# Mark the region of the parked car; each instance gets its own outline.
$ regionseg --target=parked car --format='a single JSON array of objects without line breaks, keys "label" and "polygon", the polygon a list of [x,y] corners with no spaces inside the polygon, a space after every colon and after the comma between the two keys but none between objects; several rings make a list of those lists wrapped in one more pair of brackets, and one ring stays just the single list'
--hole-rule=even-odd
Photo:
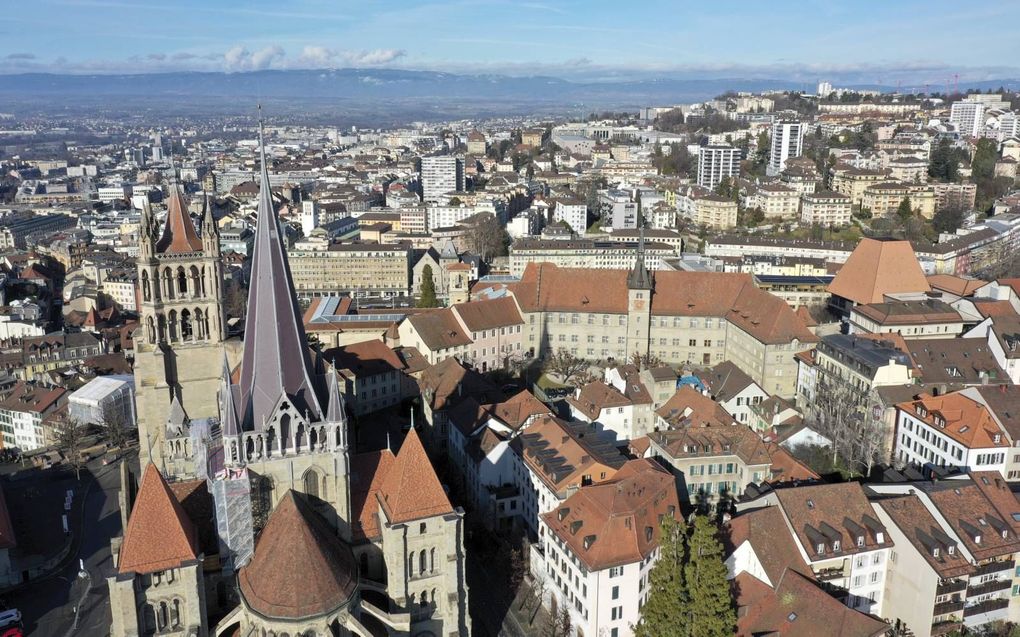
[{"label": "parked car", "polygon": [[15,609],[12,609],[0,612],[0,628],[6,628],[15,625],[20,625],[22,618],[22,616],[19,610]]}]

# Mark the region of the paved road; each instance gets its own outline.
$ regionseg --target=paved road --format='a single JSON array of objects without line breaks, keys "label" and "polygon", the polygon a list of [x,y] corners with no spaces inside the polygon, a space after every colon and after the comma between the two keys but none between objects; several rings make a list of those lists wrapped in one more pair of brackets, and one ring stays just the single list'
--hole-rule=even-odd
[{"label": "paved road", "polygon": [[[26,635],[45,637],[64,637],[68,634],[94,636],[108,635],[110,615],[105,575],[112,565],[111,561],[110,540],[121,532],[118,494],[120,486],[118,464],[103,466],[96,460],[87,466],[93,477],[87,485],[84,471],[82,492],[88,488],[83,511],[83,525],[77,530],[81,535],[77,555],[62,569],[52,576],[34,583],[8,596],[8,604],[22,611]],[[85,583],[78,579],[79,559],[84,559],[86,569],[91,575],[92,585],[82,605],[78,628],[72,632],[74,609],[86,588]]]}]

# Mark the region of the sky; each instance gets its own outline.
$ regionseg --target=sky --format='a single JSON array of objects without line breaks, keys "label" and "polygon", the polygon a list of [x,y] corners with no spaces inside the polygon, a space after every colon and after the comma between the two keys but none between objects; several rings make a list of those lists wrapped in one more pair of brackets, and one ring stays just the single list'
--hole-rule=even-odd
[{"label": "sky", "polygon": [[899,82],[942,84],[956,73],[961,80],[1020,78],[1020,2],[1016,0],[970,0],[966,2],[935,0],[698,0],[642,0],[634,3],[600,0],[440,0],[436,1],[372,0],[35,0],[24,2],[7,1],[0,27],[0,73],[45,72],[72,73],[130,73],[193,70],[238,72],[268,69],[366,67],[522,75],[552,75],[569,79],[608,80],[624,77],[755,78],[838,81],[893,85]]}]

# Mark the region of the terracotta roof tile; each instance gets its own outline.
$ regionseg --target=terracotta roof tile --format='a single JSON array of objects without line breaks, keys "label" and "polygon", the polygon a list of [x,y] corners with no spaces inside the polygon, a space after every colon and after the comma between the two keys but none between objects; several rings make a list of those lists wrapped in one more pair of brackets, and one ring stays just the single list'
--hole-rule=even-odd
[{"label": "terracotta roof tile", "polygon": [[118,568],[120,573],[146,574],[177,567],[198,557],[198,547],[195,528],[165,480],[151,462],[145,469],[124,537],[119,556]]},{"label": "terracotta roof tile", "polygon": [[171,189],[168,205],[167,216],[162,235],[156,245],[157,253],[174,254],[181,254],[202,251],[202,242],[197,233],[181,193],[175,184]]},{"label": "terracotta roof tile", "polygon": [[906,241],[884,241],[865,238],[856,247],[827,288],[830,293],[850,300],[856,303],[882,303],[885,294],[908,292],[928,292],[931,288],[918,262],[910,243]]},{"label": "terracotta roof tile", "polygon": [[416,430],[412,429],[407,435],[397,455],[377,493],[377,497],[390,523],[395,524],[451,513],[453,509],[429,459],[426,454]]},{"label": "terracotta roof tile", "polygon": [[516,303],[512,297],[503,297],[495,299],[480,300],[457,304],[452,307],[453,311],[457,313],[469,331],[475,332],[514,325],[520,325],[524,322]]},{"label": "terracotta roof tile", "polygon": [[289,490],[273,510],[265,527],[259,535],[251,561],[238,571],[238,584],[245,601],[253,610],[267,617],[293,619],[318,616],[332,612],[347,602],[356,591],[358,583],[358,568],[351,550],[321,516],[300,496]]},{"label": "terracotta roof tile", "polygon": [[678,516],[680,512],[675,480],[672,475],[651,459],[628,460],[612,478],[600,483],[582,487],[555,509],[542,515],[551,532],[557,535],[590,570],[599,570],[643,560],[658,546],[661,518],[666,515]]},{"label": "terracotta roof tile", "polygon": [[354,522],[352,526],[352,536],[357,541],[369,540],[381,537],[381,532],[378,515],[379,507],[378,500],[376,496],[395,458],[389,449],[354,455],[351,460],[351,486],[352,518]]}]

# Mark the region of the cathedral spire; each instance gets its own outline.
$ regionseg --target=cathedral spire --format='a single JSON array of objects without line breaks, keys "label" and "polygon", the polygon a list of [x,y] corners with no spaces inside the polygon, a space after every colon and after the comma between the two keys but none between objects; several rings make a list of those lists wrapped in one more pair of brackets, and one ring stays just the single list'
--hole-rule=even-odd
[{"label": "cathedral spire", "polygon": [[259,136],[261,179],[248,301],[240,384],[242,416],[241,423],[244,430],[260,429],[281,399],[286,399],[300,413],[308,413],[311,418],[319,420],[323,414],[312,380],[314,376],[311,361],[286,255],[283,233],[273,204],[266,156],[263,125],[259,108]]}]

